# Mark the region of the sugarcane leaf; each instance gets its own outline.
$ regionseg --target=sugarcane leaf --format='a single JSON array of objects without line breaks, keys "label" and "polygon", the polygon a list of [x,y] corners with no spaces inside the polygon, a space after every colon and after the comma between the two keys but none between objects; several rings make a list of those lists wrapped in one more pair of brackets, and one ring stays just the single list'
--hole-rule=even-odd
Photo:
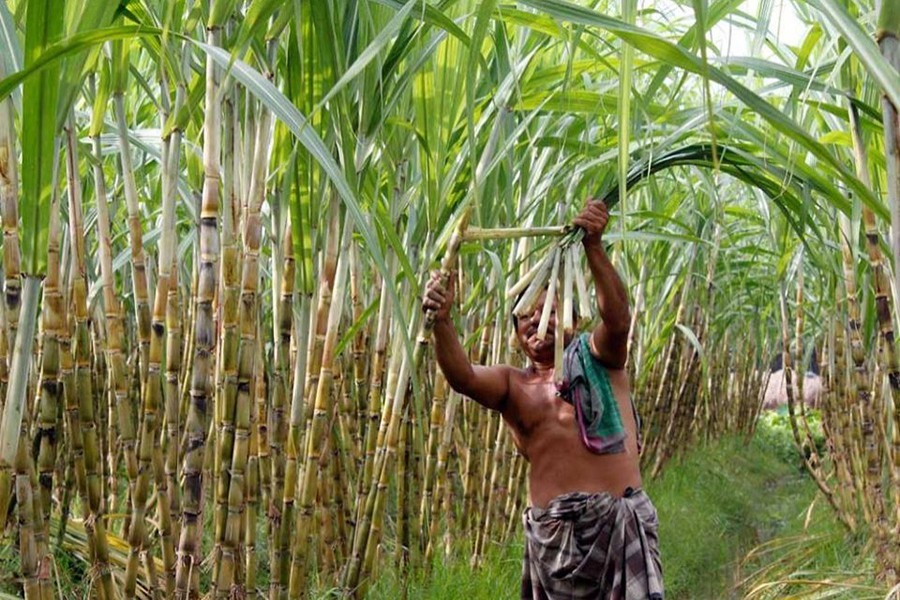
[{"label": "sugarcane leaf", "polygon": [[233,12],[235,4],[235,0],[210,0],[209,16],[206,24],[207,28],[217,28],[223,26],[227,17]]},{"label": "sugarcane leaf", "polygon": [[[620,210],[625,211],[625,202],[627,195],[627,187],[626,183],[629,166],[630,154],[629,150],[631,134],[631,112],[630,107],[631,103],[633,68],[633,47],[629,44],[622,42],[622,58],[619,70],[620,83],[617,101],[618,119],[618,143],[617,174],[619,185],[619,196]],[[623,21],[633,25],[635,22],[637,5],[636,0],[624,0],[623,5]],[[624,224],[624,218],[620,223]]]},{"label": "sugarcane leaf", "polygon": [[369,321],[375,313],[378,307],[379,299],[375,297],[364,310],[358,319],[354,320],[348,328],[344,331],[335,348],[335,356],[340,356],[346,348],[350,345],[361,330],[369,324]]},{"label": "sugarcane leaf", "polygon": [[[420,12],[413,14],[418,14],[420,19],[429,24],[445,30],[451,35],[467,46],[471,46],[471,41],[468,35],[455,22],[436,7],[430,4],[420,2]],[[373,0],[374,2],[399,10],[403,8],[404,3],[399,0]]]},{"label": "sugarcane leaf", "polygon": [[896,69],[881,54],[871,35],[867,34],[857,20],[851,17],[842,3],[832,0],[811,0],[811,4],[819,9],[840,32],[843,37],[855,52],[858,59],[882,88],[895,106],[900,106],[900,78]]},{"label": "sugarcane leaf", "polygon": [[421,0],[409,0],[393,17],[388,24],[383,27],[375,38],[346,70],[328,92],[316,105],[315,112],[319,110],[342,89],[359,75],[378,55],[383,49],[394,37],[406,21],[411,11],[417,4],[421,4]]},{"label": "sugarcane leaf", "polygon": [[[95,62],[100,48],[96,46],[85,52],[76,53],[66,58],[63,70],[63,77],[59,96],[58,117],[61,126],[75,101],[85,76],[85,66],[89,66]],[[117,2],[101,1],[99,2],[86,2],[80,5],[82,10],[78,18],[73,31],[67,32],[68,34],[92,31],[109,26],[115,16],[118,6]],[[79,3],[71,3],[78,7]]]},{"label": "sugarcane leaf", "polygon": [[683,48],[647,30],[623,22],[587,8],[575,5],[563,0],[521,0],[521,3],[560,19],[575,24],[594,26],[604,29],[638,48],[643,52],[675,67],[697,74],[708,73],[709,78],[723,86],[780,132],[788,136],[825,163],[829,165],[854,192],[871,206],[881,206],[880,215],[886,215],[883,205],[836,156],[811,136],[809,132],[761,97],[717,67],[709,65]]},{"label": "sugarcane leaf", "polygon": [[[0,59],[3,63],[1,73],[5,75],[22,70],[24,61],[23,54],[16,32],[14,19],[5,2],[0,2]],[[21,92],[17,88],[14,94],[14,103],[17,112],[21,114]]]},{"label": "sugarcane leaf", "polygon": [[794,67],[799,70],[804,69],[814,48],[821,38],[823,34],[822,26],[818,23],[814,23],[810,28],[797,54],[797,59]]},{"label": "sugarcane leaf", "polygon": [[[704,24],[707,29],[702,29],[700,23],[694,23],[685,33],[678,42],[679,46],[690,49],[696,45],[698,36],[705,36],[707,30],[720,21],[732,14],[735,9],[742,4],[744,0],[720,0],[707,8],[707,19]],[[650,98],[654,97],[656,93],[673,69],[673,65],[663,64],[654,76],[646,92],[646,97]]]},{"label": "sugarcane leaf", "polygon": [[[50,205],[56,158],[57,106],[60,67],[58,63],[42,71],[38,77],[29,79],[25,82],[23,92],[23,104],[33,108],[22,115],[22,194],[20,200],[23,270],[26,275],[42,276],[46,270],[49,235]],[[25,59],[26,68],[35,64],[49,45],[58,40],[63,31],[64,0],[43,0],[28,3],[26,18]]]},{"label": "sugarcane leaf", "polygon": [[[233,47],[238,55],[242,53],[244,49],[251,39],[260,31],[267,27],[267,21],[278,8],[285,4],[282,0],[253,0],[247,10],[242,21]],[[291,11],[285,10],[286,15]]]},{"label": "sugarcane leaf", "polygon": [[[488,28],[490,17],[498,0],[486,0],[481,2],[477,13],[469,50],[470,56],[465,74],[466,80],[466,104],[468,108],[466,116],[469,139],[475,139],[475,116],[477,108],[476,104],[477,78],[479,66],[482,61],[482,48]],[[479,179],[481,175],[477,167],[478,160],[475,146],[470,144],[471,159],[474,176],[473,181],[476,202],[478,202],[483,184]]]},{"label": "sugarcane leaf", "polygon": [[847,92],[817,80],[817,76],[830,74],[828,69],[830,65],[822,64],[807,72],[802,72],[787,66],[756,57],[729,57],[725,62],[732,72],[736,71],[751,70],[764,77],[771,77],[776,78],[796,88],[803,89],[814,89],[828,95],[839,96],[848,96]]},{"label": "sugarcane leaf", "polygon": [[23,69],[0,80],[0,100],[4,99],[12,93],[19,85],[43,72],[48,69],[59,68],[59,61],[65,58],[90,49],[95,46],[114,40],[126,39],[139,36],[159,36],[163,32],[156,28],[129,25],[105,28],[79,33],[57,42],[48,45],[40,55],[31,63],[27,63]]}]

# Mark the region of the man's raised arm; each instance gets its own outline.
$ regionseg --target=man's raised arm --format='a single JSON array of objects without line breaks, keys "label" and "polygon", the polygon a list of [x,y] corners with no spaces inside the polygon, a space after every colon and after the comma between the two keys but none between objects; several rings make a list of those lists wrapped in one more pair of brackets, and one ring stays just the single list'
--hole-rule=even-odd
[{"label": "man's raised arm", "polygon": [[444,287],[439,273],[434,272],[427,283],[423,300],[423,309],[435,311],[433,334],[435,353],[439,365],[451,388],[488,408],[500,411],[504,409],[509,388],[509,376],[510,368],[506,366],[485,367],[471,364],[465,351],[461,346],[457,332],[450,318],[450,312],[455,292],[455,280],[451,275],[448,287]]},{"label": "man's raised arm", "polygon": [[605,251],[601,239],[609,218],[607,206],[602,202],[590,198],[585,207],[577,217],[573,220],[573,224],[583,228],[585,232],[582,242],[595,287],[601,322],[591,333],[591,352],[609,369],[623,369],[627,360],[627,341],[631,320],[627,290]]}]

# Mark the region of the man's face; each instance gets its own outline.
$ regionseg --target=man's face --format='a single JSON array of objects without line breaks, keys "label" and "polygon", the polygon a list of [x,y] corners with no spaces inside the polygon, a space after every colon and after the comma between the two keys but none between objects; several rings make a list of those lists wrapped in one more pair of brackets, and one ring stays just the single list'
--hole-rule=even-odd
[{"label": "man's face", "polygon": [[528,357],[535,362],[552,362],[554,357],[554,347],[557,322],[557,303],[554,299],[550,315],[548,328],[544,340],[539,340],[537,334],[541,316],[547,292],[542,292],[531,308],[530,312],[518,318],[517,322],[516,333],[520,346]]}]

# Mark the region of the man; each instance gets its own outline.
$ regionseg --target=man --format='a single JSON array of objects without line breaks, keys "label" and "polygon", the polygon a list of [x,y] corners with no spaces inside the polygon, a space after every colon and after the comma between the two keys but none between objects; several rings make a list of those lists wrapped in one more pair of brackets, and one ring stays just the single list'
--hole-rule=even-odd
[{"label": "man", "polygon": [[[437,361],[451,387],[486,407],[500,412],[520,452],[530,464],[529,489],[531,506],[524,513],[526,544],[521,597],[528,600],[574,598],[613,600],[662,599],[661,565],[659,560],[656,510],[644,492],[639,468],[638,424],[631,400],[626,365],[630,314],[626,290],[603,248],[601,239],[609,218],[605,204],[590,199],[572,223],[585,231],[582,243],[594,282],[601,321],[592,331],[567,346],[566,366],[579,364],[578,349],[582,347],[585,370],[593,373],[580,381],[605,381],[606,404],[597,398],[604,395],[594,388],[588,391],[592,405],[560,396],[558,381],[569,376],[554,373],[554,339],[557,323],[555,306],[544,341],[536,336],[545,297],[539,297],[530,315],[514,319],[517,339],[530,363],[524,370],[505,365],[487,366],[471,365],[449,316],[454,296],[453,280],[445,289],[438,274],[433,274],[423,297],[423,309],[435,311],[433,335]],[[585,433],[584,419],[578,420],[591,406],[618,424],[620,435],[592,446]]]}]

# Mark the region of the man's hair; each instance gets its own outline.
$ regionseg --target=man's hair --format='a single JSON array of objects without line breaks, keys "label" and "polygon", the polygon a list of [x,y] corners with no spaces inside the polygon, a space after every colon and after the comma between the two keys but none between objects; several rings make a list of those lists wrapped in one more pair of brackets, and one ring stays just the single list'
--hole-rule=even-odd
[{"label": "man's hair", "polygon": [[[514,311],[515,307],[517,306],[528,290],[527,285],[526,288],[520,292],[512,306],[513,309],[510,314],[514,330],[517,331],[518,325],[518,318]],[[577,324],[579,317],[577,303],[573,302],[572,304],[573,322]],[[546,292],[549,286],[549,282],[543,286],[542,291]]]}]

